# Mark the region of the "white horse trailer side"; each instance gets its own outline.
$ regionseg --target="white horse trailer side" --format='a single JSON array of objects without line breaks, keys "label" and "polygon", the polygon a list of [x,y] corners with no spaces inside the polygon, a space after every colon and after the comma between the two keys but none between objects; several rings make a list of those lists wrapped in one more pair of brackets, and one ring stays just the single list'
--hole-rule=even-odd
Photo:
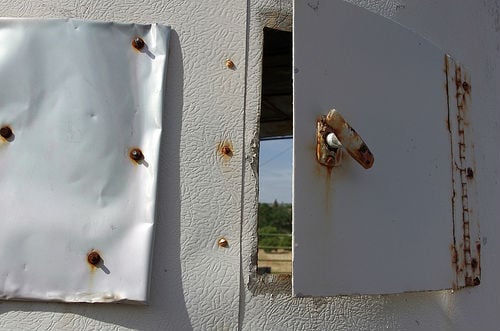
[{"label": "white horse trailer side", "polygon": [[[324,2],[317,0],[179,1],[13,0],[0,4],[0,16],[14,18],[20,25],[0,25],[0,75],[4,85],[0,116],[0,184],[3,232],[0,275],[0,330],[376,330],[380,329],[403,330],[489,330],[497,328],[500,267],[495,259],[500,233],[499,175],[500,157],[497,146],[500,139],[500,1],[358,0]],[[293,32],[294,122],[294,244],[292,275],[257,274],[257,247],[259,131],[272,135],[272,125],[261,122],[264,28]],[[81,89],[90,89],[98,98],[86,101],[69,83],[53,85],[63,96],[59,102],[74,101],[89,109],[121,95],[132,103],[129,108],[118,101],[110,106],[126,110],[125,119],[113,118],[104,127],[111,130],[129,129],[131,134],[92,136],[103,140],[80,149],[70,147],[85,140],[84,124],[108,117],[106,110],[73,115],[71,124],[59,123],[43,135],[28,131],[47,118],[32,110],[34,104],[49,112],[62,103],[46,104],[46,94],[36,94],[39,87],[50,89],[49,75],[66,76],[65,52],[77,54],[82,64],[88,58],[104,60]],[[79,180],[93,174],[103,183],[113,182],[82,213],[64,214],[65,210],[79,211],[71,197],[82,198],[90,188]],[[46,28],[51,20],[56,18],[60,24],[97,24],[105,33],[92,30],[83,41],[72,38],[73,31],[61,29],[62,37]],[[59,158],[68,165],[57,178],[53,163],[43,161],[53,143],[66,157]],[[34,18],[43,28],[31,30],[32,36],[42,33],[42,40],[17,34],[28,21],[17,18]],[[24,72],[23,63],[33,72],[30,88],[13,84]],[[46,202],[15,192],[30,192],[34,177],[47,185],[33,188]],[[105,161],[79,164],[80,150]],[[140,52],[118,56],[122,39]],[[13,105],[30,110],[21,122],[10,110]],[[332,107],[350,124],[327,121]],[[41,208],[45,224],[41,236],[36,214],[30,206]],[[84,175],[72,175],[71,164],[93,168]],[[136,222],[142,225],[131,237],[124,234]],[[104,84],[110,76],[120,84],[108,90]],[[328,134],[335,133],[343,146],[332,144]],[[44,147],[31,155],[27,142]],[[142,128],[135,143],[131,123]],[[131,169],[145,170],[138,183]],[[112,39],[107,47],[100,38],[109,32]],[[75,227],[61,224],[75,214]],[[143,77],[145,86],[125,83]],[[51,56],[55,72],[43,65]],[[66,182],[78,189],[58,191]],[[363,140],[353,140],[352,126]],[[50,169],[56,181],[42,176]],[[31,60],[25,50],[37,49]],[[145,46],[135,38],[144,33]],[[364,167],[354,162],[368,160]]]}]

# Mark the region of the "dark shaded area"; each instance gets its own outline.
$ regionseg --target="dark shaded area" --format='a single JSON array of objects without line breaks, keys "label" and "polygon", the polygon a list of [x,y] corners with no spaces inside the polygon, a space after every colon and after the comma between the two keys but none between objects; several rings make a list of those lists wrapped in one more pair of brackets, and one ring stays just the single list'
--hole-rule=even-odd
[{"label": "dark shaded area", "polygon": [[260,132],[260,139],[271,138],[286,136],[291,136],[293,127],[292,116],[293,88],[292,72],[293,68],[292,55],[292,32],[276,30],[264,27],[263,67],[262,72],[262,86],[261,109]]}]

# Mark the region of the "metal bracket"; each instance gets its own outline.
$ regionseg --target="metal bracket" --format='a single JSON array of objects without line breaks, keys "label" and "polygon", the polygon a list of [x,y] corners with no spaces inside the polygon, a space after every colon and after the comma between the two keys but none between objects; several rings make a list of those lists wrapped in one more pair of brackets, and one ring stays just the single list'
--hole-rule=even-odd
[{"label": "metal bracket", "polygon": [[334,167],[340,165],[343,148],[361,165],[366,169],[372,168],[374,161],[374,157],[364,141],[337,110],[331,109],[328,114],[320,117],[317,121],[317,130],[316,135],[317,141],[316,156],[319,163],[328,167]]}]

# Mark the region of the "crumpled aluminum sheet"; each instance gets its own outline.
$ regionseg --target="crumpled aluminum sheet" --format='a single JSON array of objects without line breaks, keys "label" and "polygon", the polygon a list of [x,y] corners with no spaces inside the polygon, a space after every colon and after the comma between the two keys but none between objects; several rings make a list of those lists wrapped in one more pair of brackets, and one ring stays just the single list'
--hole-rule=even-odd
[{"label": "crumpled aluminum sheet", "polygon": [[[0,37],[3,42],[0,46],[0,127],[10,127],[14,135],[7,139],[0,137],[0,299],[53,300],[72,302],[146,302],[148,293],[155,211],[157,174],[162,110],[170,28],[166,26],[104,23],[75,20],[1,19],[0,24]],[[137,163],[129,157],[130,148],[141,148],[145,161]],[[88,253],[97,251],[103,259],[95,266],[88,262]],[[138,36],[144,39],[146,46],[140,51],[132,47],[132,40]]]}]

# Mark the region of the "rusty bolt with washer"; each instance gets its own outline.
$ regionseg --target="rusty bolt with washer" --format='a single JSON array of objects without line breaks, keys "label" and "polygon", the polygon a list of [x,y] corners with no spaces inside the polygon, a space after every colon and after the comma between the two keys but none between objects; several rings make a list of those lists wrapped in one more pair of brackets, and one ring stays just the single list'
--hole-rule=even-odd
[{"label": "rusty bolt with washer", "polygon": [[129,155],[131,159],[137,162],[144,160],[144,156],[142,152],[139,148],[134,148],[130,151]]},{"label": "rusty bolt with washer", "polygon": [[218,241],[218,246],[223,248],[227,248],[229,245],[228,241],[224,238],[220,238]]},{"label": "rusty bolt with washer", "polygon": [[135,49],[140,50],[141,50],[145,47],[145,43],[143,39],[139,37],[135,37],[132,41],[132,45]]},{"label": "rusty bolt with washer", "polygon": [[5,139],[10,139],[13,135],[12,129],[10,127],[6,126],[0,129],[0,135]]},{"label": "rusty bolt with washer", "polygon": [[95,251],[93,251],[88,254],[87,259],[88,263],[95,266],[99,264],[102,260],[101,256]]}]

